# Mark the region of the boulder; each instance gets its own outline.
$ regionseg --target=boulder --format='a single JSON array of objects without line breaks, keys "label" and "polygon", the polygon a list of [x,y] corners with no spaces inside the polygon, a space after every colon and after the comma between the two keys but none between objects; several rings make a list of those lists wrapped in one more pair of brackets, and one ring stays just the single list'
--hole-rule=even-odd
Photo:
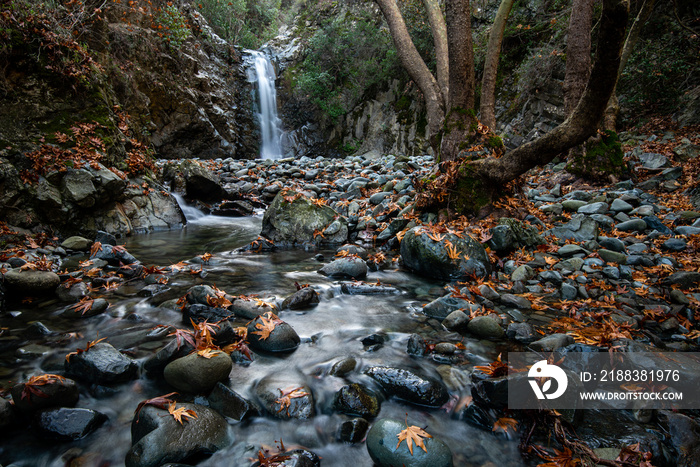
[{"label": "boulder", "polygon": [[435,407],[439,407],[446,403],[449,397],[447,389],[440,380],[414,372],[413,370],[379,366],[375,366],[367,369],[365,373],[380,384],[387,394],[392,395],[411,403],[422,406]]},{"label": "boulder", "polygon": [[108,418],[105,414],[86,408],[71,408],[61,407],[42,410],[33,417],[33,428],[40,436],[61,441],[72,441],[80,439],[88,435],[98,429]]},{"label": "boulder", "polygon": [[322,267],[318,272],[331,278],[342,279],[355,279],[359,280],[365,278],[368,272],[368,267],[364,260],[357,256],[347,256],[345,257],[337,258],[330,263]]},{"label": "boulder", "polygon": [[280,245],[298,245],[306,243],[339,244],[346,242],[348,237],[347,220],[339,216],[337,212],[328,206],[315,204],[311,200],[292,190],[283,190],[278,193],[265,213],[263,218],[261,235]]},{"label": "boulder", "polygon": [[308,419],[315,415],[314,397],[311,390],[305,381],[305,376],[298,371],[278,372],[270,374],[260,380],[254,387],[254,393],[266,411],[274,417],[285,420],[294,419]]},{"label": "boulder", "polygon": [[201,394],[210,392],[218,382],[228,378],[230,372],[233,364],[230,356],[225,353],[218,351],[214,351],[212,356],[207,357],[203,356],[196,352],[172,361],[165,368],[163,374],[166,382],[178,390],[187,393]]},{"label": "boulder", "polygon": [[7,289],[8,295],[15,294],[23,296],[27,295],[32,296],[40,296],[53,293],[61,282],[59,277],[56,273],[49,271],[27,270],[21,270],[16,268],[10,270],[4,274],[4,279]]},{"label": "boulder", "polygon": [[194,412],[196,417],[184,418],[181,424],[165,410],[151,406],[144,406],[134,418],[131,425],[132,445],[126,456],[125,463],[126,467],[159,467],[165,464],[182,462],[186,460],[211,454],[228,446],[231,442],[231,436],[228,429],[228,424],[223,417],[210,408],[200,405],[188,403],[178,403],[177,406]]},{"label": "boulder", "polygon": [[478,277],[485,277],[491,270],[490,262],[483,246],[467,234],[456,235],[451,233],[432,235],[423,227],[419,226],[408,231],[404,236],[401,243],[401,255],[404,265],[418,274],[441,280],[454,280],[473,273]]},{"label": "boulder", "polygon": [[366,444],[369,455],[378,467],[408,466],[415,467],[449,467],[453,466],[451,450],[441,439],[434,437],[423,437],[425,450],[413,444],[413,449],[411,454],[406,440],[399,442],[399,433],[407,428],[406,422],[390,419],[381,419],[374,423],[367,435]]},{"label": "boulder", "polygon": [[73,407],[77,402],[79,398],[79,390],[74,380],[53,375],[42,375],[37,378],[32,378],[27,382],[18,384],[12,387],[11,393],[15,407],[22,412],[32,412],[43,409],[55,407]]},{"label": "boulder", "polygon": [[302,287],[293,294],[285,298],[281,306],[282,309],[301,310],[316,306],[320,301],[318,292],[316,292],[312,287]]},{"label": "boulder", "polygon": [[287,323],[270,313],[263,316],[259,316],[255,318],[247,325],[249,346],[253,349],[268,352],[292,352],[300,345],[300,338],[294,329]]},{"label": "boulder", "polygon": [[91,383],[102,385],[121,383],[133,379],[137,376],[138,366],[135,361],[121,353],[111,345],[105,342],[99,342],[86,350],[79,353],[70,355],[65,362],[65,370],[67,374],[77,379]]},{"label": "boulder", "polygon": [[336,411],[349,415],[370,418],[374,418],[379,414],[380,408],[380,401],[376,394],[362,385],[357,383],[353,383],[342,387],[335,394],[333,405]]}]

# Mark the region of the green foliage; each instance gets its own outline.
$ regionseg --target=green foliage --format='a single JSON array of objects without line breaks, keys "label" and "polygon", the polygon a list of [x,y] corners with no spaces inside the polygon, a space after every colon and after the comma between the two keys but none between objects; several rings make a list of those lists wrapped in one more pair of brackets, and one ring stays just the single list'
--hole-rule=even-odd
[{"label": "green foliage", "polygon": [[348,113],[371,88],[384,85],[399,74],[398,60],[389,35],[368,13],[360,17],[352,17],[348,14],[334,18],[321,26],[309,41],[308,54],[298,70],[298,76],[294,85],[294,92],[310,97],[311,102],[334,121]]},{"label": "green foliage", "polygon": [[156,26],[158,30],[162,32],[163,38],[170,47],[179,48],[191,35],[191,31],[187,20],[177,7],[173,5],[168,5],[160,10],[160,12],[156,18]]},{"label": "green foliage", "polygon": [[604,131],[599,138],[595,138],[585,144],[585,150],[581,153],[574,154],[573,159],[567,167],[569,172],[591,179],[605,180],[610,176],[619,177],[626,169],[626,165],[623,157],[624,155],[617,133],[612,131]]},{"label": "green foliage", "polygon": [[279,25],[278,16],[279,18],[281,0],[199,0],[198,5],[199,10],[218,35],[230,42],[246,48],[255,49],[275,35]]}]

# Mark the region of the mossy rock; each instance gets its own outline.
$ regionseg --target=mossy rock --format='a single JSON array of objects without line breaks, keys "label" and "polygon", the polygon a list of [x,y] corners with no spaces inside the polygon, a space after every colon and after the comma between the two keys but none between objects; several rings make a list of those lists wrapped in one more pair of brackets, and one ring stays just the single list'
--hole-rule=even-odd
[{"label": "mossy rock", "polygon": [[583,153],[579,152],[575,154],[571,163],[567,166],[567,170],[572,173],[591,179],[607,179],[611,176],[617,178],[623,175],[627,168],[624,158],[624,154],[617,133],[607,130],[599,138],[595,138],[585,143]]}]

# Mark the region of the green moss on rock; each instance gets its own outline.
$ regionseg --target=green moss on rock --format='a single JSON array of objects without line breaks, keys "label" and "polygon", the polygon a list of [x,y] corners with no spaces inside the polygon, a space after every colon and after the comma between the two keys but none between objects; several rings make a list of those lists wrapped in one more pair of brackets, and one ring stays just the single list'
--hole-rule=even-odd
[{"label": "green moss on rock", "polygon": [[621,176],[626,168],[623,151],[617,133],[607,130],[597,138],[593,139],[585,143],[583,153],[575,154],[571,163],[567,166],[567,170],[572,173],[588,178],[595,179],[606,179],[612,176],[617,178]]}]

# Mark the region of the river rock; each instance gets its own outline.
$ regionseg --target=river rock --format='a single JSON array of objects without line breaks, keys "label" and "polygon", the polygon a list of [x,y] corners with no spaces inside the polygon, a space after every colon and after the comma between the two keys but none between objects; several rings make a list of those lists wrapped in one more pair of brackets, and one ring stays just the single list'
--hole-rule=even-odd
[{"label": "river rock", "polygon": [[65,239],[61,244],[62,247],[67,250],[84,251],[88,251],[93,242],[86,238],[79,236],[72,236]]},{"label": "river rock", "polygon": [[[261,235],[271,240],[277,244],[288,245],[298,245],[311,242],[317,242],[325,244],[339,244],[347,241],[348,235],[347,221],[343,217],[338,218],[338,213],[328,206],[321,206],[314,204],[311,200],[292,190],[283,190],[276,195],[274,200],[264,214],[262,225]],[[338,227],[335,233],[322,233],[338,219]]]},{"label": "river rock", "polygon": [[275,313],[279,311],[276,305],[265,301],[261,302],[252,298],[242,298],[233,300],[232,305],[228,308],[238,317],[250,320],[269,312]]},{"label": "river rock", "polygon": [[511,273],[511,279],[513,282],[520,281],[524,282],[533,278],[536,274],[533,268],[527,265],[521,265]]},{"label": "river rock", "polygon": [[449,397],[446,386],[440,381],[432,377],[421,375],[411,370],[379,366],[375,366],[367,369],[365,373],[379,383],[387,394],[417,405],[432,407],[439,407],[446,403]]},{"label": "river rock", "polygon": [[91,383],[103,385],[115,384],[129,381],[137,376],[138,366],[135,361],[121,353],[111,345],[105,342],[99,342],[86,351],[76,354],[70,355],[65,363],[65,370],[67,374],[77,379]]},{"label": "river rock", "polygon": [[360,281],[354,281],[352,282],[341,282],[340,284],[341,292],[345,294],[354,295],[383,295],[400,293],[396,287],[389,285],[377,283],[367,283]]},{"label": "river rock", "polygon": [[49,377],[46,384],[33,384],[28,388],[26,383],[20,383],[12,387],[11,393],[15,407],[24,412],[32,412],[43,409],[54,407],[73,407],[77,402],[79,398],[79,390],[74,380],[67,378],[62,378],[55,375],[44,375]]},{"label": "river rock", "polygon": [[602,248],[598,250],[598,254],[600,258],[609,263],[626,264],[627,260],[627,256],[623,253]]},{"label": "river rock", "polygon": [[507,252],[518,248],[531,247],[546,243],[535,227],[528,225],[517,219],[511,218],[501,218],[498,225],[489,230],[492,236],[488,243],[491,249],[498,252]]},{"label": "river rock", "polygon": [[229,309],[209,306],[200,304],[194,304],[186,306],[183,310],[182,322],[187,325],[191,324],[192,320],[195,323],[200,323],[206,321],[212,323],[227,320],[234,317],[235,313]]},{"label": "river rock", "polygon": [[263,467],[263,465],[275,466],[302,467],[321,467],[321,459],[317,454],[305,449],[295,449],[286,451],[279,454],[280,458],[284,458],[283,463],[274,462],[265,464],[262,464],[258,461],[254,462],[250,467]]},{"label": "river rock", "polygon": [[392,419],[381,419],[374,423],[367,435],[366,443],[368,452],[377,467],[409,466],[414,467],[449,467],[453,466],[451,450],[441,439],[435,437],[423,438],[426,451],[414,444],[412,455],[405,440],[398,444],[399,433],[408,427],[404,422]]},{"label": "river rock", "polygon": [[280,372],[269,374],[254,385],[254,393],[266,411],[274,417],[285,420],[292,419],[307,419],[315,416],[315,410],[313,393],[305,381],[305,376],[297,371]]},{"label": "river rock", "polygon": [[353,419],[345,421],[339,426],[336,436],[337,441],[355,444],[361,442],[364,438],[369,426],[368,421],[363,418],[353,418]]},{"label": "river rock", "polygon": [[171,179],[175,177],[175,172],[179,172],[184,179],[185,185],[186,197],[190,199],[195,199],[205,201],[219,201],[225,197],[226,193],[222,186],[221,181],[218,176],[198,163],[197,161],[190,159],[186,159],[176,167],[169,166],[164,169],[164,179]]},{"label": "river rock", "polygon": [[109,302],[103,298],[97,298],[92,300],[92,303],[88,309],[81,308],[82,303],[67,307],[61,315],[62,316],[68,318],[87,318],[104,313],[109,307]]},{"label": "river rock", "polygon": [[186,356],[195,350],[194,347],[184,340],[179,341],[174,338],[157,352],[146,360],[143,365],[144,370],[151,375],[162,376],[162,373],[167,364],[176,359]]},{"label": "river rock", "polygon": [[249,346],[253,349],[268,352],[290,352],[296,350],[300,343],[300,337],[292,327],[287,323],[273,316],[272,321],[275,324],[273,329],[265,339],[261,334],[262,328],[270,318],[262,316],[258,316],[247,325]]},{"label": "river rock", "polygon": [[57,296],[60,300],[64,302],[73,303],[77,302],[88,294],[88,285],[84,282],[78,282],[71,285],[70,283],[64,283],[57,287],[55,291]]},{"label": "river rock", "polygon": [[301,310],[315,306],[320,302],[319,294],[312,287],[302,287],[293,294],[285,298],[281,306],[282,309]]},{"label": "river rock", "polygon": [[14,404],[4,398],[0,397],[0,431],[4,430],[12,426],[15,422],[15,417],[16,412],[15,409]]},{"label": "river rock", "polygon": [[227,379],[232,368],[232,360],[225,352],[215,351],[211,357],[207,358],[200,355],[196,352],[170,362],[165,368],[163,374],[166,382],[178,390],[189,393],[200,394],[207,393],[213,389],[217,382]]},{"label": "river rock", "polygon": [[631,231],[635,231],[642,232],[648,228],[647,223],[643,219],[636,218],[626,221],[616,224],[615,228],[621,231],[627,232]]},{"label": "river rock", "polygon": [[102,244],[100,248],[92,255],[90,256],[90,260],[99,259],[106,261],[111,265],[115,266],[126,265],[137,263],[137,259],[121,246],[114,246],[107,244]]},{"label": "river rock", "polygon": [[455,310],[448,314],[442,322],[442,324],[447,330],[459,332],[466,329],[470,320],[469,316],[464,312],[460,310]]},{"label": "river rock", "polygon": [[370,418],[374,418],[379,414],[380,408],[380,402],[376,394],[361,384],[355,383],[341,387],[335,394],[333,405],[336,411],[349,415]]},{"label": "river rock", "polygon": [[461,309],[470,309],[473,304],[462,298],[455,297],[451,294],[447,295],[434,300],[425,305],[422,310],[427,316],[439,319],[444,319],[453,311]]},{"label": "river rock", "polygon": [[545,233],[549,233],[562,240],[574,240],[580,242],[596,239],[598,234],[598,223],[590,217],[580,214],[575,214],[569,222],[561,226],[554,227]]},{"label": "river rock", "polygon": [[241,421],[248,416],[257,412],[253,404],[235,391],[218,381],[213,389],[207,398],[210,407],[222,415],[237,421]]},{"label": "river rock", "polygon": [[61,180],[61,193],[67,200],[74,203],[83,208],[89,208],[95,205],[97,194],[97,190],[93,183],[94,178],[91,173],[84,169],[69,169]]},{"label": "river rock", "polygon": [[[424,276],[442,280],[450,280],[457,279],[469,274],[474,274],[479,277],[484,277],[491,271],[490,262],[483,246],[473,238],[463,233],[461,237],[451,233],[439,234],[440,242],[429,237],[429,232],[423,227],[418,226],[408,231],[404,236],[401,243],[401,257],[405,266],[417,273]],[[450,256],[447,241],[451,242],[453,250],[458,255],[455,259]]]},{"label": "river rock", "polygon": [[59,277],[55,272],[48,271],[11,269],[4,274],[4,281],[6,285],[8,296],[10,294],[23,296],[27,295],[32,296],[40,296],[53,293],[61,282]]},{"label": "river rock", "polygon": [[345,257],[337,258],[330,263],[322,267],[318,272],[331,278],[342,279],[362,279],[366,277],[368,272],[368,267],[364,260],[356,256],[347,256]]},{"label": "river rock", "polygon": [[696,286],[700,283],[700,272],[690,271],[681,271],[674,273],[665,280],[670,284],[678,285],[682,288],[690,288]]},{"label": "river rock", "polygon": [[133,419],[131,428],[132,440],[132,446],[126,456],[125,463],[126,467],[159,467],[168,463],[184,462],[191,459],[211,454],[230,445],[232,440],[228,428],[228,424],[223,417],[210,408],[200,405],[188,403],[178,403],[177,407],[196,412],[197,418],[188,418],[181,424],[165,410],[150,406],[143,407]]},{"label": "river rock", "polygon": [[565,347],[574,343],[574,339],[570,336],[565,334],[555,333],[530,343],[529,347],[535,351],[544,351],[546,352],[553,351],[560,348]]},{"label": "river rock", "polygon": [[503,337],[505,333],[500,325],[496,320],[489,316],[478,316],[472,319],[471,319],[467,327],[469,332],[481,338],[494,339],[499,339]]},{"label": "river rock", "polygon": [[97,430],[108,418],[105,414],[86,408],[73,408],[62,407],[58,408],[46,409],[37,413],[33,419],[33,428],[43,437],[63,441],[74,441],[82,438]]}]

